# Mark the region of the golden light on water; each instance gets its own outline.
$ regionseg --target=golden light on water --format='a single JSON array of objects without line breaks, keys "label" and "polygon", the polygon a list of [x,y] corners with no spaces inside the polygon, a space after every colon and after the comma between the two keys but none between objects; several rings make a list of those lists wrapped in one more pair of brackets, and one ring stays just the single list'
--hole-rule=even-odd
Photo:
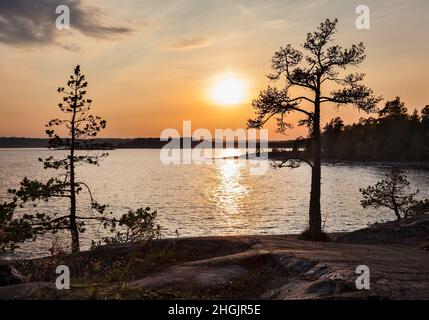
[{"label": "golden light on water", "polygon": [[246,187],[242,182],[241,169],[242,171],[243,164],[236,160],[232,159],[228,160],[222,160],[217,164],[218,174],[218,183],[217,187],[214,191],[214,196],[217,201],[218,210],[225,215],[232,215],[240,213],[240,209],[243,201],[248,191]]}]

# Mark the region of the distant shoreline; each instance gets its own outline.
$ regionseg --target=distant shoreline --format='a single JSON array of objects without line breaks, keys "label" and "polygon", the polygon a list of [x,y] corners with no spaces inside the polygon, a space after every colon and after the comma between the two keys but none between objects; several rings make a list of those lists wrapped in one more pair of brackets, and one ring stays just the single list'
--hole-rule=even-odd
[{"label": "distant shoreline", "polygon": [[[429,170],[429,161],[396,160],[357,160],[335,159],[323,159],[321,163],[325,166],[381,166],[390,167],[399,166],[402,168],[420,169],[425,170]],[[49,150],[49,148],[45,146],[2,146],[0,142],[0,150]],[[162,147],[138,147],[133,148],[119,147],[114,147],[110,149],[107,148],[93,149],[94,150],[110,151],[113,150],[161,150]],[[272,157],[269,155],[270,160],[282,160],[281,157]],[[230,159],[241,158],[245,159],[244,155],[242,156],[230,157]],[[53,151],[61,151],[59,150],[50,150]]]},{"label": "distant shoreline", "polygon": [[[163,141],[158,137],[151,137],[147,138],[100,138],[94,139],[94,143],[100,145],[106,144],[118,149],[160,149],[170,142],[168,141]],[[49,146],[48,139],[44,138],[7,137],[0,137],[0,148],[46,148]],[[267,142],[270,148],[276,147],[279,148],[293,148],[295,141],[293,140],[275,140]],[[235,147],[239,147],[240,142],[243,143],[246,141],[231,141],[227,140],[223,141],[212,140],[211,142],[214,147],[217,143],[226,144],[234,144]],[[192,141],[192,147],[194,147],[202,142],[200,141]],[[183,145],[183,137],[180,140],[181,145]]]}]

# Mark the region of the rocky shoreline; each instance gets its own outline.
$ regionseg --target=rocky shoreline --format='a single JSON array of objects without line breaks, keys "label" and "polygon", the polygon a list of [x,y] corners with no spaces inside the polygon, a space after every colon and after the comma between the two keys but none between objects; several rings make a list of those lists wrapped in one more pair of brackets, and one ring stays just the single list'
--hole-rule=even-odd
[{"label": "rocky shoreline", "polygon": [[[415,218],[381,224],[353,232],[340,235],[332,235],[334,241],[323,243],[308,242],[297,240],[295,236],[251,236],[166,239],[155,241],[150,244],[103,247],[73,256],[68,255],[29,260],[20,260],[0,263],[0,299],[163,299],[429,299],[429,216]],[[55,286],[55,268],[59,265],[68,265],[71,271],[71,290],[57,290]],[[360,290],[356,288],[355,281],[358,276],[355,272],[358,265],[367,265],[370,271],[370,290]]]}]

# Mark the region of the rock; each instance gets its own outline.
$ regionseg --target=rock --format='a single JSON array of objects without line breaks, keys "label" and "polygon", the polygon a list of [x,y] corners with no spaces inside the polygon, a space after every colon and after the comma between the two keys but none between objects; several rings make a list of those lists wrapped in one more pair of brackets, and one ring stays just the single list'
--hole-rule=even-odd
[{"label": "rock", "polygon": [[242,267],[237,265],[229,265],[231,266],[213,267],[191,267],[185,266],[173,267],[167,270],[139,280],[130,283],[130,288],[156,289],[168,286],[169,287],[173,287],[175,286],[183,288],[208,288],[221,287],[231,281],[244,276],[248,271]]},{"label": "rock", "polygon": [[289,276],[294,276],[302,274],[306,272],[312,268],[316,263],[312,261],[305,259],[299,259],[290,255],[284,254],[279,254],[273,257],[275,261],[282,269],[286,271]]},{"label": "rock", "polygon": [[310,270],[305,274],[304,273],[303,277],[308,278],[319,278],[324,275],[328,273],[330,270],[329,271],[329,266],[325,263],[319,263]]},{"label": "rock", "polygon": [[[157,266],[158,260],[150,260],[152,255],[145,255],[145,247],[135,260],[125,260],[133,248],[127,246],[106,248],[69,257],[67,261],[50,258],[28,261],[18,261],[11,264],[15,270],[8,265],[0,265],[0,280],[7,284],[25,281],[18,270],[34,281],[49,281],[53,283],[42,282],[19,284],[0,288],[0,299],[107,299],[119,297],[133,299],[188,297],[223,299],[423,299],[429,299],[429,252],[417,248],[429,248],[429,218],[425,216],[378,225],[340,237],[337,243],[318,243],[298,240],[290,236],[252,236],[217,238],[178,239],[155,242],[147,253],[159,252],[159,256],[170,259]],[[60,263],[80,267],[79,283],[70,290],[56,290],[53,285],[54,267]],[[108,266],[115,261],[130,262],[130,278],[124,277],[123,281],[112,283],[110,276],[102,277],[103,271],[91,265],[92,260]],[[358,265],[367,265],[371,272],[371,290],[357,290],[355,282],[357,277],[355,270]],[[145,263],[152,264],[157,268],[146,270]],[[94,275],[100,276],[100,282],[94,283]],[[42,274],[35,277],[37,271]]]},{"label": "rock", "polygon": [[50,283],[40,282],[30,283],[20,284],[2,287],[0,287],[0,300],[32,300],[37,299],[42,297],[44,290],[56,290],[54,285]]},{"label": "rock", "polygon": [[339,243],[352,244],[409,244],[429,238],[429,215],[424,215],[397,221],[394,221],[376,225],[363,229],[348,233],[338,237],[335,242]]},{"label": "rock", "polygon": [[312,294],[317,296],[330,295],[334,293],[336,285],[334,281],[328,278],[322,278],[310,284],[305,292],[307,294]]},{"label": "rock", "polygon": [[5,286],[24,283],[26,282],[26,278],[14,267],[12,265],[4,264],[0,264],[0,287]]}]

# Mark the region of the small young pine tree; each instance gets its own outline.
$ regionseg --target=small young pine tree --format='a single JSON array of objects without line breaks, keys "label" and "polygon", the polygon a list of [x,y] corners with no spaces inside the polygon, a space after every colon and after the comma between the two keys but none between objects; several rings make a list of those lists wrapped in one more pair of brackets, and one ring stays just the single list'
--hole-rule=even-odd
[{"label": "small young pine tree", "polygon": [[[103,216],[78,216],[77,211],[77,195],[85,188],[91,197],[91,208],[101,214],[105,213],[106,205],[101,205],[94,200],[90,188],[85,182],[77,181],[76,172],[76,167],[83,164],[98,165],[100,160],[108,155],[105,151],[100,154],[85,154],[77,151],[94,149],[94,139],[100,131],[106,127],[106,121],[89,113],[91,106],[92,100],[85,98],[88,83],[79,66],[75,67],[73,75],[71,75],[66,88],[62,87],[58,88],[58,92],[63,95],[62,102],[58,104],[60,111],[65,114],[65,118],[59,118],[49,121],[46,132],[49,137],[49,148],[57,150],[64,150],[68,153],[62,159],[51,156],[45,159],[39,159],[44,165],[44,169],[53,169],[62,171],[59,175],[50,179],[46,182],[24,178],[18,190],[8,190],[12,194],[24,204],[29,201],[33,203],[40,200],[48,201],[54,198],[68,199],[70,206],[68,212],[64,215],[41,213],[24,215],[24,219],[31,225],[34,234],[40,234],[50,231],[54,233],[60,230],[69,230],[71,235],[71,247],[73,254],[80,251],[79,233],[85,232],[85,221],[94,220],[108,223],[109,219]],[[65,129],[66,137],[60,137],[53,128]]]},{"label": "small young pine tree", "polygon": [[361,200],[361,205],[365,208],[371,207],[376,209],[382,207],[388,208],[392,210],[398,220],[416,215],[424,214],[429,212],[429,199],[421,200],[415,200],[419,190],[410,193],[410,183],[405,175],[398,168],[393,168],[390,173],[386,175],[386,178],[378,182],[373,186],[369,186],[366,188],[361,188],[360,191],[363,196],[363,200]]}]

